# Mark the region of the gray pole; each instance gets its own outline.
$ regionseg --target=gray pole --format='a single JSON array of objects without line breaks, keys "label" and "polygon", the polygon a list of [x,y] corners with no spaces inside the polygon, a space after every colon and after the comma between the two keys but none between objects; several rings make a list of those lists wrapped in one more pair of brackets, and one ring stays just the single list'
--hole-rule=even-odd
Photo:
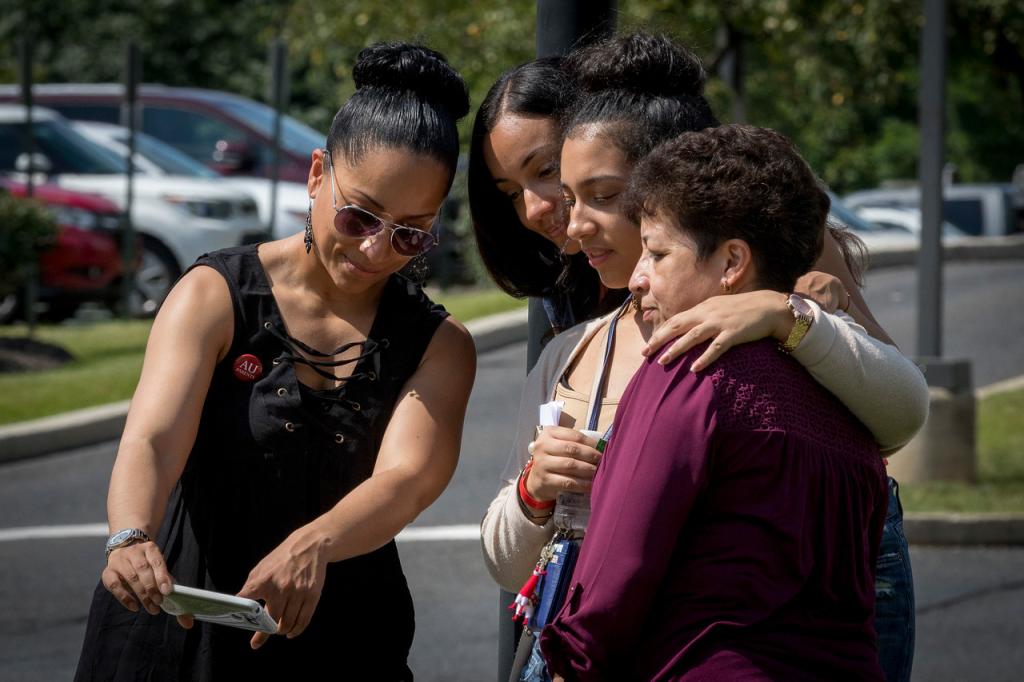
[{"label": "gray pole", "polygon": [[718,66],[718,74],[728,85],[733,92],[731,111],[731,118],[733,123],[746,123],[746,96],[744,76],[744,36],[727,22],[721,25],[718,30],[717,41],[721,56]]},{"label": "gray pole", "polygon": [[[28,164],[26,186],[26,196],[30,199],[34,196],[35,172],[35,143],[33,125],[32,65],[33,59],[31,29],[26,11],[24,35],[18,41],[21,93],[26,112],[24,132],[25,148],[28,155]],[[39,282],[39,272],[38,261],[30,265],[26,278],[23,303],[30,337],[34,335],[37,321],[37,306]]]},{"label": "gray pole", "polygon": [[930,390],[930,410],[926,425],[893,461],[887,472],[893,477],[906,482],[939,481],[974,482],[976,474],[976,409],[970,361],[942,357],[942,252],[940,228],[943,217],[942,175],[943,167],[946,42],[946,0],[923,0],[924,24],[922,29],[919,113],[921,141],[919,176],[922,222],[918,285],[917,363],[923,368]]},{"label": "gray pole", "polygon": [[125,49],[124,76],[125,89],[121,109],[121,125],[129,129],[128,146],[128,157],[126,161],[126,188],[125,209],[122,216],[122,285],[121,289],[122,315],[131,315],[131,300],[135,282],[135,236],[132,218],[134,199],[134,156],[136,148],[137,112],[137,91],[141,76],[141,59],[138,47],[134,42],[129,42]]},{"label": "gray pole", "polygon": [[[564,55],[579,43],[607,36],[615,30],[617,0],[537,0],[536,21],[536,54],[538,58]],[[499,616],[498,682],[507,682],[510,673],[520,629],[511,620],[507,607],[514,598],[514,594],[501,590],[499,597]],[[527,371],[531,370],[541,352],[541,340],[551,327],[539,299],[531,299],[529,307],[528,330]]]},{"label": "gray pole", "polygon": [[616,21],[615,16],[617,4],[616,0],[537,0],[536,29],[536,53],[538,58],[565,55],[578,43],[608,35],[614,31]]},{"label": "gray pole", "polygon": [[919,175],[922,223],[919,266],[917,352],[920,357],[939,358],[942,354],[942,265],[941,226],[943,219],[942,171],[943,167],[946,52],[946,0],[924,0],[924,24],[922,32],[919,113],[921,141]]},{"label": "gray pole", "polygon": [[[617,0],[538,0],[536,19],[536,54],[538,58],[566,55],[577,43],[600,38],[610,34],[615,30]],[[539,299],[531,302],[529,309],[527,363],[527,370],[531,370],[540,354],[541,340],[551,327]]]},{"label": "gray pole", "polygon": [[270,182],[270,213],[267,228],[272,238],[275,229],[279,179],[280,159],[281,125],[283,110],[287,97],[286,47],[283,41],[279,38],[272,43],[270,53],[270,77],[268,85],[268,100],[275,109],[273,128],[272,155]]}]

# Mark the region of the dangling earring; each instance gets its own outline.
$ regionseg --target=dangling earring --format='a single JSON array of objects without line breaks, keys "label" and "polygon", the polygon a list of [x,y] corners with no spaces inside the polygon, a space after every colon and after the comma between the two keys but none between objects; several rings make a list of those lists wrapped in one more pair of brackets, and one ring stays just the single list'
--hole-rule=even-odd
[{"label": "dangling earring", "polygon": [[731,285],[723,278],[720,282],[720,288],[723,294],[730,294],[732,290]]},{"label": "dangling earring", "polygon": [[307,254],[311,251],[313,241],[311,217],[312,205],[312,201],[311,199],[307,213],[305,225],[304,240],[305,250]]}]

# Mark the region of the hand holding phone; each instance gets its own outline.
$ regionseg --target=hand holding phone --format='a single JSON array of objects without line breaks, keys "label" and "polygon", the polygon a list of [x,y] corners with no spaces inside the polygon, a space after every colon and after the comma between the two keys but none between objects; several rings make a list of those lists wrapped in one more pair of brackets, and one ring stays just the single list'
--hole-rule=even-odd
[{"label": "hand holding phone", "polygon": [[275,634],[278,626],[260,603],[254,600],[227,594],[174,584],[170,594],[165,595],[160,606],[165,612],[176,616],[191,615],[197,620],[214,623],[247,630]]}]

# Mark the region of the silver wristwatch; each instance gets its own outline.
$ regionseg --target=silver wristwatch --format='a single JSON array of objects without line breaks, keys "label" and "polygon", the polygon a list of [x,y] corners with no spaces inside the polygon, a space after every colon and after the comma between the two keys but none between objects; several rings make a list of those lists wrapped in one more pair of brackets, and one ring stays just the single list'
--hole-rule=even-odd
[{"label": "silver wristwatch", "polygon": [[146,532],[141,529],[135,528],[128,528],[119,531],[111,536],[107,541],[105,547],[105,554],[108,558],[111,552],[116,549],[140,541],[150,541],[151,539]]}]

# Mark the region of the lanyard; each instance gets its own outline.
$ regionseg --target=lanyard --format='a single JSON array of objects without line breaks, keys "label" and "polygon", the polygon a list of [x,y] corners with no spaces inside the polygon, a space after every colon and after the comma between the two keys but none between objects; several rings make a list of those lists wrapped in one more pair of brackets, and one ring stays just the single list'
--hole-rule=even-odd
[{"label": "lanyard", "polygon": [[[619,318],[632,302],[632,294],[623,303],[609,322],[603,360],[596,369],[589,402],[587,424],[587,430],[596,430],[600,413],[600,399],[614,345],[615,332]],[[603,438],[606,440],[611,435],[611,425]]]}]

